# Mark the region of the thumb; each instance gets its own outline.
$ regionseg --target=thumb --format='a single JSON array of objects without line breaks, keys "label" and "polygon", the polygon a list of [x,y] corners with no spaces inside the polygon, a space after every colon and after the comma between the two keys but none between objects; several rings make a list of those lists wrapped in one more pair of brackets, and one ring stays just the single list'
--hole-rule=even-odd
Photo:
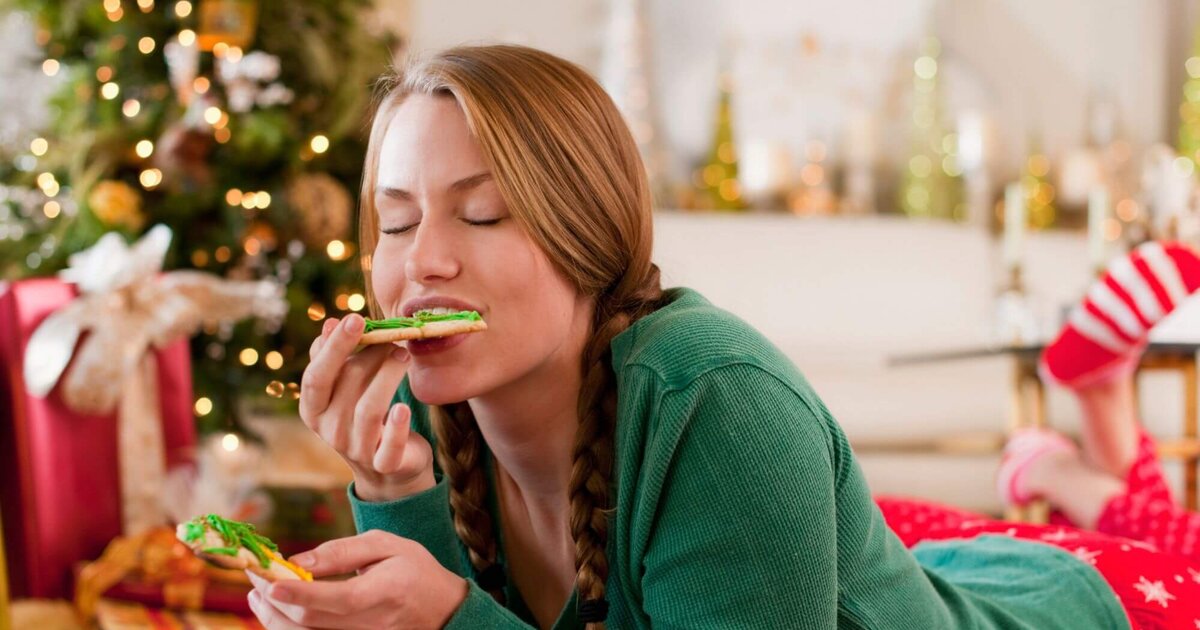
[{"label": "thumb", "polygon": [[290,561],[312,572],[315,577],[322,577],[350,573],[363,569],[384,559],[402,553],[404,538],[380,530],[371,530],[356,536],[328,541],[313,549],[293,556]]}]

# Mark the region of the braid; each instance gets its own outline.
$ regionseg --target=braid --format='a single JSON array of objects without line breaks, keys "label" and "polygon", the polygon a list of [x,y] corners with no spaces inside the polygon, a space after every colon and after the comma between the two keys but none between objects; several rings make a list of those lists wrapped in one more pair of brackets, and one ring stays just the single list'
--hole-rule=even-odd
[{"label": "braid", "polygon": [[[487,483],[484,469],[480,462],[484,446],[483,438],[469,406],[465,402],[449,405],[432,407],[432,423],[437,439],[437,460],[450,482],[450,501],[456,533],[468,548],[469,559],[478,576],[494,568],[497,557],[496,543],[491,517],[486,507]],[[504,604],[503,581],[479,579],[480,585],[489,591],[497,601]]]},{"label": "braid", "polygon": [[628,275],[612,290],[600,296],[597,304],[592,336],[583,353],[584,376],[579,396],[578,413],[580,422],[573,451],[573,463],[569,487],[571,532],[575,543],[577,579],[581,616],[590,630],[603,629],[607,608],[605,593],[609,567],[606,551],[608,535],[608,518],[611,512],[609,487],[613,468],[617,395],[610,348],[612,340],[638,319],[656,309],[662,296],[657,266],[651,264],[643,282],[631,289],[625,287]]}]

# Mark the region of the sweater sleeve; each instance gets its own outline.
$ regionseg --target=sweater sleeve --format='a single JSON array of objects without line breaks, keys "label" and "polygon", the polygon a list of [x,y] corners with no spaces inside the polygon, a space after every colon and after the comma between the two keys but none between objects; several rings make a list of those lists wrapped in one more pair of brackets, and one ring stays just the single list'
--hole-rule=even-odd
[{"label": "sweater sleeve", "polygon": [[655,626],[766,628],[794,627],[832,628],[837,626],[837,575],[835,481],[831,438],[822,420],[794,390],[761,368],[739,364],[714,369],[695,379],[689,386],[663,395],[652,440],[669,446],[653,452],[665,466],[653,533],[645,548],[642,587],[645,611]]},{"label": "sweater sleeve", "polygon": [[374,529],[382,530],[421,543],[447,569],[463,577],[469,577],[467,564],[463,558],[463,551],[455,533],[449,503],[449,485],[447,480],[438,475],[436,485],[428,490],[393,501],[381,502],[368,502],[358,498],[351,483],[348,493],[357,531],[361,533]]}]

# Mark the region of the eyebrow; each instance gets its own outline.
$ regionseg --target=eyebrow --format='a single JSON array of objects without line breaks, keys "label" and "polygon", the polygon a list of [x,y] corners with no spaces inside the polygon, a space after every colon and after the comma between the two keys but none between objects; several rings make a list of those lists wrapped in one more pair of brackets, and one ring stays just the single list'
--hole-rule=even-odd
[{"label": "eyebrow", "polygon": [[[483,172],[459,180],[450,185],[448,189],[450,193],[461,193],[471,189],[493,178],[491,172]],[[382,194],[390,198],[401,200],[413,200],[412,193],[402,189],[390,187],[376,187],[376,194]]]}]

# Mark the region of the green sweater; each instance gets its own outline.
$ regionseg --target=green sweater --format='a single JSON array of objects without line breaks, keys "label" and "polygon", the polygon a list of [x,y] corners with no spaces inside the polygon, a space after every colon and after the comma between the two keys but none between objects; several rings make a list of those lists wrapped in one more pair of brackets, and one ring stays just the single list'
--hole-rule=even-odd
[{"label": "green sweater", "polygon": [[[670,627],[936,629],[1003,628],[1128,628],[1127,620],[1114,594],[1096,571],[1058,548],[996,536],[965,542],[924,543],[912,554],[887,527],[840,427],[792,363],[750,326],[688,289],[672,289],[669,303],[614,339],[612,349],[619,399],[614,480],[615,509],[608,545],[609,628]],[[474,574],[452,526],[447,483],[435,469],[436,487],[391,503],[365,503],[350,492],[358,530],[380,529],[422,542],[448,569],[469,578]],[[448,628],[526,628],[535,622],[510,580],[507,592],[508,609],[499,605],[471,580],[469,594]],[[413,428],[432,441],[427,407],[413,399],[406,382],[395,397],[413,406]],[[553,627],[578,629],[574,593]],[[498,538],[503,561],[504,536]]]}]

